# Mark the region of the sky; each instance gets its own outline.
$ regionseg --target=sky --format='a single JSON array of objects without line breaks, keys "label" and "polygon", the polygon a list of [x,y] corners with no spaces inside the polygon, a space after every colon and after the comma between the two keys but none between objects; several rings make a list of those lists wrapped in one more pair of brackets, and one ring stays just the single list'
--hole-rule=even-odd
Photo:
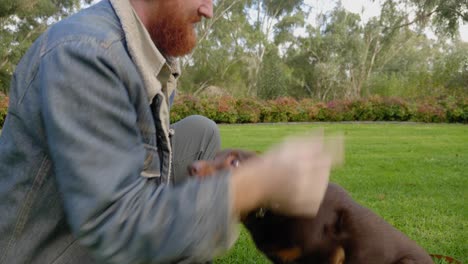
[{"label": "sky", "polygon": [[[368,21],[369,18],[381,15],[380,14],[380,4],[379,0],[372,1],[370,0],[342,0],[342,4],[344,8],[351,12],[360,14],[362,13],[361,17],[364,22]],[[332,10],[335,5],[336,1],[324,0],[304,0],[304,2],[312,7],[312,10],[310,19],[313,19],[317,13],[326,12]],[[468,24],[462,24],[460,27],[460,33],[461,37],[464,41],[468,41]],[[434,33],[427,31],[426,33],[428,37],[433,38],[435,37]]]}]

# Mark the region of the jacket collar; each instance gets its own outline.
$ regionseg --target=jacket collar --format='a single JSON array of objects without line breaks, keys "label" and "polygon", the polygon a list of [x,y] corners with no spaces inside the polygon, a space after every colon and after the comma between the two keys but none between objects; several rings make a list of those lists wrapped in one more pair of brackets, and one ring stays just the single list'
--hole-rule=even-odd
[{"label": "jacket collar", "polygon": [[171,74],[177,79],[180,74],[180,65],[178,59],[174,58],[165,58],[154,44],[147,30],[139,18],[129,1],[130,0],[109,0],[121,22],[129,52],[135,64],[143,79],[148,97],[149,103],[151,103],[155,95],[161,92],[163,86],[161,83],[165,84],[169,78]]}]

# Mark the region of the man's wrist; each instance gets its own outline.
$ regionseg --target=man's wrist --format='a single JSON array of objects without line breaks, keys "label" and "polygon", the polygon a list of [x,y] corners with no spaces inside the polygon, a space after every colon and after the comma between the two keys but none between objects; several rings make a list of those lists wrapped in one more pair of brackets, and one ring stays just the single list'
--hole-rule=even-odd
[{"label": "man's wrist", "polygon": [[261,207],[266,198],[265,184],[261,182],[260,177],[254,173],[252,169],[246,166],[235,170],[231,176],[230,183],[230,188],[231,198],[233,202],[233,211],[236,216],[241,217],[258,208]]}]

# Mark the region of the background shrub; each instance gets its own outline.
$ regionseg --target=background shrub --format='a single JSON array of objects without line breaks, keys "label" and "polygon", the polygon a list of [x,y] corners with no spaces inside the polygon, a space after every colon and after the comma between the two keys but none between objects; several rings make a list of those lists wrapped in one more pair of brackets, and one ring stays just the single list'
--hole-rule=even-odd
[{"label": "background shrub", "polygon": [[[380,97],[376,96],[351,100],[338,100],[327,102],[318,102],[311,99],[305,99],[298,101],[289,97],[280,97],[274,100],[268,100],[264,101],[253,98],[236,98],[226,96],[215,98],[203,98],[200,105],[194,103],[195,99],[187,96],[188,103],[184,103],[185,98],[176,102],[185,105],[184,107],[176,106],[171,110],[181,112],[172,114],[178,117],[188,113],[205,115],[219,123],[250,123],[303,122],[326,121],[330,122],[341,121],[396,121],[435,122],[468,123],[468,100],[464,98],[447,97],[443,98],[420,98],[411,100],[394,97]],[[191,107],[195,107],[198,109],[186,110]]]},{"label": "background shrub", "polygon": [[171,109],[170,116],[172,123],[176,122],[188,116],[197,114],[200,115],[204,115],[204,107],[201,103],[199,99],[191,95],[180,95],[177,96]]},{"label": "background shrub", "polygon": [[0,92],[0,129],[3,125],[6,117],[8,105],[9,104],[9,100],[7,96]]},{"label": "background shrub", "polygon": [[236,101],[237,118],[237,122],[240,123],[256,123],[260,122],[261,117],[261,113],[263,105],[261,101],[256,100],[252,98],[241,98]]},{"label": "background shrub", "polygon": [[[452,123],[468,123],[468,98],[462,97],[429,97],[413,99],[404,99],[396,97],[380,97],[376,96],[351,100],[338,100],[327,102],[321,102],[310,99],[297,100],[289,97],[282,97],[272,100],[260,100],[256,98],[235,98],[231,96],[209,97],[198,98],[192,95],[182,95],[177,96],[171,111],[171,122],[176,122],[189,115],[203,115],[219,123],[265,123],[288,122],[309,122],[324,121],[328,122],[343,121],[409,121],[433,123],[447,122]],[[0,92],[0,128],[3,124],[7,113],[8,97]]]}]

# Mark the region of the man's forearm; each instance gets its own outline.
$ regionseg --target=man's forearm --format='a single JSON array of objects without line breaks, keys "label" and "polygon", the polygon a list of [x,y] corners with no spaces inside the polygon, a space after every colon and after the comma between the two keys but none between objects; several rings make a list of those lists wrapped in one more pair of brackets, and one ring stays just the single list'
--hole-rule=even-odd
[{"label": "man's forearm", "polygon": [[211,260],[215,255],[228,249],[236,238],[235,221],[229,210],[228,187],[229,175],[224,175],[203,181],[191,180],[177,188],[166,186],[155,187],[147,183],[140,183],[114,203],[94,217],[87,220],[78,230],[78,235],[81,242],[92,250],[95,256],[104,263],[164,263],[183,259],[195,262]]},{"label": "man's forearm", "polygon": [[260,178],[255,173],[250,166],[244,166],[246,167],[241,167],[235,170],[231,178],[230,187],[229,185],[232,203],[232,210],[235,216],[239,219],[247,214],[252,211],[262,206],[266,196],[265,183],[260,182]]}]

